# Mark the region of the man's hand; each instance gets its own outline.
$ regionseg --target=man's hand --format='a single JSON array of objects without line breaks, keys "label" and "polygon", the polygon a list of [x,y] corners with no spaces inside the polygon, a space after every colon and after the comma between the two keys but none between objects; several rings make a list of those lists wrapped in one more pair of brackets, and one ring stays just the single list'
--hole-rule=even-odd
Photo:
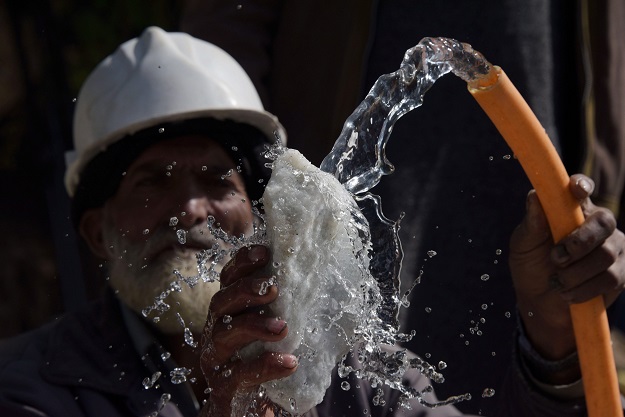
[{"label": "man's hand", "polygon": [[268,316],[263,307],[278,298],[278,288],[274,285],[268,285],[270,278],[262,275],[260,271],[269,261],[269,252],[263,245],[240,249],[236,255],[224,268],[220,276],[221,290],[213,296],[209,310],[209,315],[202,339],[201,367],[211,391],[209,401],[202,411],[203,416],[219,417],[231,415],[231,402],[234,397],[252,391],[264,382],[285,377],[295,372],[297,365],[297,360],[295,356],[283,353],[265,352],[253,361],[243,362],[238,356],[238,351],[253,341],[279,341],[287,335],[288,329],[285,320]]},{"label": "man's hand", "polygon": [[621,231],[617,230],[614,216],[609,210],[594,206],[589,199],[595,186],[589,178],[579,174],[571,177],[569,186],[572,193],[580,201],[585,218],[585,223],[554,245],[545,215],[535,192],[531,190],[527,199],[527,214],[523,221],[514,232],[511,239],[510,267],[517,296],[518,309],[528,338],[538,353],[550,360],[562,359],[575,351],[575,341],[569,309],[569,303],[579,303],[600,295],[604,297],[606,305],[611,305],[625,285],[625,237]]}]

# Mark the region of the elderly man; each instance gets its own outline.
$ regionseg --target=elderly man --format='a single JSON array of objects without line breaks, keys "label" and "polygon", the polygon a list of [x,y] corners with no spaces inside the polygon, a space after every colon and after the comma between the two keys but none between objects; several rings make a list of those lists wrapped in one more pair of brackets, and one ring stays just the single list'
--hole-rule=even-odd
[{"label": "elderly man", "polygon": [[[124,43],[92,72],[80,92],[74,124],[76,154],[67,171],[66,185],[73,202],[75,224],[94,255],[106,261],[110,291],[81,314],[69,314],[36,331],[4,343],[0,351],[0,414],[23,416],[193,416],[230,416],[234,399],[243,398],[262,383],[297,373],[298,359],[289,352],[268,352],[243,363],[236,352],[253,341],[278,341],[287,335],[289,317],[268,317],[258,309],[280,297],[277,286],[271,284],[266,292],[258,289],[267,280],[261,269],[271,259],[267,247],[255,245],[240,250],[221,273],[221,285],[197,280],[197,257],[216,243],[206,224],[209,217],[230,235],[251,234],[255,220],[251,204],[261,196],[267,177],[259,148],[286,135],[275,117],[264,111],[251,82],[239,65],[219,48],[181,33],[167,33],[151,26],[138,38]],[[610,303],[623,285],[623,238],[609,212],[594,207],[588,199],[594,185],[585,177],[573,176],[570,190],[584,203],[586,223],[554,247],[539,201],[532,192],[528,197],[528,214],[512,238],[511,265],[523,324],[519,330],[519,348],[503,393],[497,393],[504,415],[582,416],[585,412],[568,304],[602,294]],[[364,381],[356,381],[349,391],[342,390],[336,375],[322,403],[309,412],[314,415],[458,416],[459,412],[450,405],[430,410],[413,399],[411,409],[399,407],[396,392],[385,388],[385,406],[373,405],[374,390]],[[413,369],[405,374],[405,382],[420,390],[430,383]],[[274,411],[266,400],[256,401],[256,414],[271,415]]]}]

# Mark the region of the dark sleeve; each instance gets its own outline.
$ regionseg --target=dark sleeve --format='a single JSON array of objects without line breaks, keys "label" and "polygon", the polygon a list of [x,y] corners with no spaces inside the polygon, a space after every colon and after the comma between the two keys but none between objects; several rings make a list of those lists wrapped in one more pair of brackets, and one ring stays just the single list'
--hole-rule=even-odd
[{"label": "dark sleeve", "polygon": [[547,396],[531,383],[522,364],[517,343],[515,343],[511,363],[498,396],[498,404],[496,416],[535,417],[582,417],[587,415],[584,397],[571,400],[561,400]]}]

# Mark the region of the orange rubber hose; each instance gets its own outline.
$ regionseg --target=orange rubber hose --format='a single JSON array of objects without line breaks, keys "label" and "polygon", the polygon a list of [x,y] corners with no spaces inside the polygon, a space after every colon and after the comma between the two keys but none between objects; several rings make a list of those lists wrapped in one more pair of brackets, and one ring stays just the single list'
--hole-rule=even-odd
[{"label": "orange rubber hose", "polygon": [[[545,211],[555,243],[560,240],[583,223],[584,217],[580,206],[569,190],[569,176],[556,150],[542,126],[528,105],[500,67],[493,67],[488,76],[475,82],[469,83],[468,87],[470,92],[495,125],[516,156],[533,186]],[[584,303],[572,304],[570,308],[584,386],[588,415],[592,417],[623,417],[618,381],[605,305],[602,297],[598,296]]]}]

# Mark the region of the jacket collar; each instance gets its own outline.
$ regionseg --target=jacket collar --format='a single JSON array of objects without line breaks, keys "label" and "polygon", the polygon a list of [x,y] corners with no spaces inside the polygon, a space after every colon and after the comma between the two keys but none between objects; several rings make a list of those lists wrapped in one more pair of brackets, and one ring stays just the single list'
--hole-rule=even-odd
[{"label": "jacket collar", "polygon": [[[131,312],[125,308],[109,290],[102,299],[94,302],[81,312],[67,314],[56,323],[49,336],[48,347],[41,370],[42,377],[51,383],[78,389],[83,388],[127,398],[129,408],[136,411],[138,415],[153,409],[161,400],[163,394],[170,394],[172,400],[185,415],[195,415],[199,408],[192,393],[184,384],[177,385],[171,384],[169,372],[176,366],[172,359],[162,360],[164,352],[147,326]],[[147,390],[142,381],[161,374],[157,384]]]}]

